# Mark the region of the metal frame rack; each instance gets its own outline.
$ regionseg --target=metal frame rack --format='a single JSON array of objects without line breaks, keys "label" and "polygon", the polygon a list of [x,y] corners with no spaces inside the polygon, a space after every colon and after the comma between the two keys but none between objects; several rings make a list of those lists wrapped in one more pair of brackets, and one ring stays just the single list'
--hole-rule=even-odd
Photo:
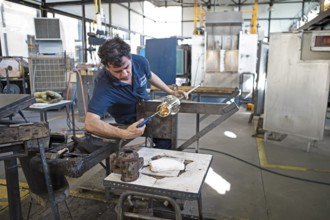
[{"label": "metal frame rack", "polygon": [[34,55],[29,57],[30,80],[31,82],[31,92],[47,90],[50,90],[58,92],[63,92],[67,87],[67,71],[73,69],[73,61],[70,57],[66,57],[64,53],[64,56],[46,55]]}]

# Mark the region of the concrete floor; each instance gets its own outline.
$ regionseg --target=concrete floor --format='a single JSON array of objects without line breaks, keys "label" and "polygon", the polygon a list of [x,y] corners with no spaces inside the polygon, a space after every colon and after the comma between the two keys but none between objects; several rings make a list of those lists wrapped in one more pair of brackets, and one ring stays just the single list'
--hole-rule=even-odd
[{"label": "concrete floor", "polygon": [[[257,116],[253,119],[252,123],[248,123],[251,113],[242,108],[236,113],[202,138],[199,142],[200,153],[213,154],[213,160],[211,166],[216,182],[207,180],[202,189],[203,213],[206,218],[213,219],[291,220],[321,220],[330,219],[330,122],[327,120],[324,138],[317,146],[312,148],[307,152],[308,140],[288,135],[283,141],[270,140],[266,142],[259,138],[252,137],[256,132]],[[104,188],[102,184],[106,172],[98,165],[77,179],[69,178],[71,195],[67,201],[74,219],[115,219],[114,208],[115,204],[111,201],[106,201],[104,195]],[[188,139],[195,133],[195,115],[187,114],[179,114],[179,144]],[[47,112],[52,132],[67,132],[65,110]],[[31,219],[52,219],[50,210],[38,208],[35,204],[32,209]],[[197,215],[197,210],[195,202],[187,202],[183,213],[189,215]],[[23,215],[26,216],[29,199],[28,192],[22,199]],[[39,121],[38,113],[25,111],[25,116],[31,121]],[[8,210],[4,204],[0,215],[0,219],[9,219]],[[201,129],[214,120],[218,116],[210,116],[201,123]],[[64,205],[61,209],[62,219],[69,219]],[[0,178],[5,179],[3,164],[1,160],[0,165]],[[194,143],[187,151],[193,152],[198,144]],[[20,181],[24,184],[25,179],[20,169]],[[77,122],[78,128],[83,128],[82,122]],[[224,187],[230,185],[230,189],[226,191]],[[234,137],[229,137],[225,134],[234,134]],[[5,191],[5,187],[0,187],[1,191]],[[140,138],[135,142],[142,142]],[[0,198],[1,202],[6,198]]]}]

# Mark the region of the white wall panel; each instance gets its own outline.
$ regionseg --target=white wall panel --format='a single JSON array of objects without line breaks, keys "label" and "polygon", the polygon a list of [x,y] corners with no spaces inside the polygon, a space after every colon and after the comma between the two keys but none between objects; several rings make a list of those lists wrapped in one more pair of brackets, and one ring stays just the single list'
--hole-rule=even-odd
[{"label": "white wall panel", "polygon": [[[54,8],[64,12],[70,13],[78,16],[82,16],[82,6],[76,5],[74,6],[58,6],[54,7]],[[96,11],[95,9],[95,5],[93,4],[86,4],[85,7],[85,16],[88,20],[89,19],[95,20]],[[102,9],[104,10],[106,17],[108,12],[108,7],[107,5],[103,5]]]},{"label": "white wall panel", "polygon": [[[258,8],[258,18],[268,18],[269,14],[269,12],[268,10],[269,6],[267,5],[259,5]],[[252,15],[253,5],[248,5],[250,6],[242,6],[241,9],[243,12],[243,18],[246,19],[251,19],[252,17]],[[247,12],[248,11],[250,12]]]},{"label": "white wall panel", "polygon": [[149,19],[144,19],[144,34],[149,36],[153,36],[155,34],[156,24],[155,22]]},{"label": "white wall panel", "polygon": [[110,19],[109,8],[109,4],[102,4],[102,8],[104,12],[105,18],[105,22],[109,24],[110,20],[109,17]]},{"label": "white wall panel", "polygon": [[270,8],[269,10],[269,5],[259,5],[258,10],[258,18],[268,18],[269,16],[269,12]]},{"label": "white wall panel", "polygon": [[140,40],[141,35],[139,34],[130,34],[130,39],[131,53],[134,54],[138,54],[138,50],[137,50],[140,45],[141,47]]},{"label": "white wall panel", "polygon": [[[27,35],[35,35],[34,22],[34,17],[36,17],[36,11],[35,9],[13,3],[7,2],[3,6],[3,15],[5,27],[0,26],[1,40],[1,47],[3,56],[19,56],[28,57],[28,44],[26,43]],[[6,54],[5,49],[5,45],[7,42],[8,54]],[[6,41],[4,36],[6,35]]]},{"label": "white wall panel", "polygon": [[[88,4],[90,5],[85,5],[85,14],[86,18],[94,20],[96,20],[95,8],[93,4]],[[79,5],[78,7],[80,7]]]},{"label": "white wall panel", "polygon": [[182,18],[182,11],[181,7],[159,7],[158,9],[157,7],[155,11],[154,9],[154,13],[158,15],[156,20],[162,22],[181,22]]},{"label": "white wall panel", "polygon": [[258,30],[263,32],[264,33],[264,37],[268,37],[268,20],[260,20],[259,22],[258,20],[258,24],[260,27],[259,26]]},{"label": "white wall panel", "polygon": [[[254,4],[254,0],[247,0],[243,2],[246,4]],[[262,2],[262,0],[259,0],[259,2]]]},{"label": "white wall panel", "polygon": [[131,12],[130,15],[131,26],[130,26],[132,31],[138,32],[139,33],[143,33],[143,17],[140,15],[133,12]]},{"label": "white wall panel", "polygon": [[194,24],[193,22],[184,22],[183,25],[183,31],[182,36],[185,37],[192,37],[193,34]]},{"label": "white wall panel", "polygon": [[[174,23],[175,22],[171,23],[157,23],[153,32],[152,36],[156,37],[157,38],[165,38],[175,36],[181,36],[181,24],[180,22]],[[158,30],[155,32],[155,29]]]},{"label": "white wall panel", "polygon": [[[27,35],[24,33],[17,33],[13,31],[8,31],[7,34],[8,52],[7,56],[19,56],[28,57],[28,46],[25,42],[27,39]],[[6,56],[5,52],[4,54],[3,52],[4,56]]]},{"label": "white wall panel", "polygon": [[117,26],[128,29],[129,26],[127,25],[129,24],[128,17],[128,11],[127,9],[123,7],[118,4],[112,4],[112,16],[111,14],[112,25]]},{"label": "white wall panel", "polygon": [[274,3],[271,13],[272,18],[280,18],[287,17],[285,18],[299,17],[301,14],[302,3],[296,3],[284,4],[280,4],[276,3],[275,5]]},{"label": "white wall panel", "polygon": [[241,7],[241,11],[243,11],[243,19],[251,19],[252,15],[253,5],[249,5],[247,6],[243,6]]},{"label": "white wall panel", "polygon": [[152,29],[146,28],[145,31],[150,34],[149,35],[154,37],[157,38],[166,38],[174,36],[181,36],[181,24],[179,23],[154,23]]},{"label": "white wall panel", "polygon": [[131,8],[138,12],[142,14],[143,13],[143,9],[144,5],[143,2],[132,2],[130,5]]},{"label": "white wall panel", "polygon": [[193,20],[194,18],[194,8],[183,8],[183,15],[182,20]]},{"label": "white wall panel", "polygon": [[287,32],[292,24],[293,24],[294,21],[292,20],[272,20],[271,22],[271,26],[270,31],[271,33],[278,32]]},{"label": "white wall panel", "polygon": [[68,18],[70,17],[60,15],[56,15],[55,17],[60,19],[61,27],[61,35],[63,46],[63,47],[66,51],[68,55],[72,57],[75,53],[75,49],[76,43],[75,41],[79,39],[78,32],[78,20],[73,18]]},{"label": "white wall panel", "polygon": [[239,8],[237,7],[226,6],[222,5],[223,6],[218,7],[220,6],[211,9],[211,10],[208,11],[215,12],[219,12],[228,11],[232,11],[236,8]]},{"label": "white wall panel", "polygon": [[[74,14],[78,16],[82,16],[82,6],[58,6],[54,8],[65,12]],[[87,19],[96,20],[96,12],[95,5],[93,4],[86,4],[85,7],[85,16]],[[110,19],[109,19],[111,15],[109,13],[109,4],[102,4],[102,8],[105,16],[105,22],[108,23],[110,22]]]},{"label": "white wall panel", "polygon": [[147,0],[144,4],[145,10],[144,12],[146,17],[151,18],[149,19],[157,20],[157,14],[153,12],[156,10],[157,10],[155,6],[149,2]]},{"label": "white wall panel", "polygon": [[244,21],[242,25],[242,29],[243,31],[247,30],[249,33],[250,31],[251,22],[249,21]]},{"label": "white wall panel", "polygon": [[76,6],[58,6],[54,7],[54,8],[65,12],[74,14],[78,16],[82,16],[82,6],[78,6],[74,5]]},{"label": "white wall panel", "polygon": [[149,6],[148,4],[148,9],[152,10],[150,11],[146,9],[146,14],[149,14],[145,16],[150,17],[152,18],[157,17],[156,21],[158,22],[155,24],[149,19],[145,19],[146,22],[144,28],[145,26],[145,33],[154,37],[160,38],[164,38],[172,36],[181,36],[182,25],[181,18],[182,11],[181,7],[157,7],[159,8],[153,7],[149,7],[150,5]]}]

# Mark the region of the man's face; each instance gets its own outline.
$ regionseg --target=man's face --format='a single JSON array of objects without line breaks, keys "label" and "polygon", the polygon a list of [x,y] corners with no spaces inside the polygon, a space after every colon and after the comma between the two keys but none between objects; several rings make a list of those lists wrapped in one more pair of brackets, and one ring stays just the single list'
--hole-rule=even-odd
[{"label": "man's face", "polygon": [[124,81],[126,81],[130,79],[132,74],[131,60],[130,59],[126,57],[122,57],[122,66],[120,67],[116,67],[112,65],[109,65],[106,67],[107,69],[111,74],[113,76],[119,80]]}]

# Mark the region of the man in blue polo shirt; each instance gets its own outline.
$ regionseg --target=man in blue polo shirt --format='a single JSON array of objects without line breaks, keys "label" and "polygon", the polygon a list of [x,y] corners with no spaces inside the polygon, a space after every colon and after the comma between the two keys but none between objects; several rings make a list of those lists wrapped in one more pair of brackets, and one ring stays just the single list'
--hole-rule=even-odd
[{"label": "man in blue polo shirt", "polygon": [[[187,98],[187,94],[182,91],[175,91],[169,88],[158,76],[151,72],[149,63],[144,57],[136,55],[130,53],[130,46],[124,41],[118,37],[106,41],[99,49],[98,54],[101,60],[103,67],[98,74],[95,80],[93,96],[88,106],[88,111],[85,120],[85,129],[91,133],[95,134],[102,137],[111,138],[132,139],[140,136],[144,133],[145,125],[137,129],[137,125],[144,119],[137,120],[136,115],[136,104],[138,100],[145,100],[150,99],[147,89],[147,81],[166,93],[179,97],[183,96]],[[105,122],[101,119],[108,111],[118,124],[130,125],[125,129],[119,128]],[[170,142],[157,139],[154,139],[157,148],[171,149]]]}]

